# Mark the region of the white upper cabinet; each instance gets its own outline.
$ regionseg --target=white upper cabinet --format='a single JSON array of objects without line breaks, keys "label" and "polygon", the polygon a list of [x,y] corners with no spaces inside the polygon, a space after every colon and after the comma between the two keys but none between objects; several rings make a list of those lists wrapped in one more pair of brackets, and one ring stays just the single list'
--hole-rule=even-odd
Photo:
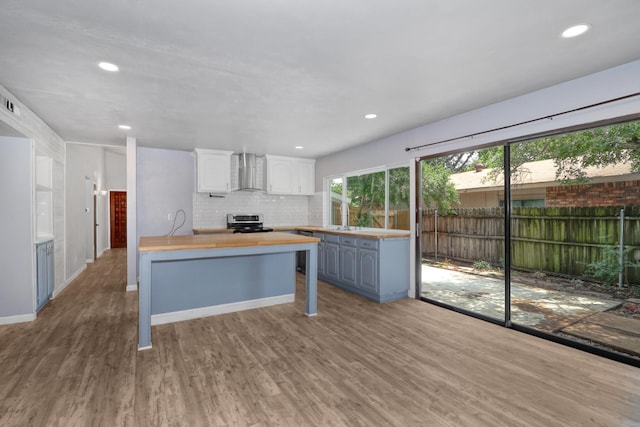
[{"label": "white upper cabinet", "polygon": [[315,160],[277,156],[266,155],[266,180],[267,184],[266,189],[269,194],[303,195],[313,195],[315,188]]},{"label": "white upper cabinet", "polygon": [[195,149],[197,160],[197,192],[204,192],[227,193],[231,191],[231,159],[232,151],[226,151],[202,149]]},{"label": "white upper cabinet", "polygon": [[298,159],[298,163],[297,167],[298,171],[298,194],[311,195],[315,194],[315,160],[305,159]]},{"label": "white upper cabinet", "polygon": [[275,194],[293,194],[294,185],[295,165],[292,158],[274,156],[266,155],[267,165],[266,171],[267,175],[267,192]]}]

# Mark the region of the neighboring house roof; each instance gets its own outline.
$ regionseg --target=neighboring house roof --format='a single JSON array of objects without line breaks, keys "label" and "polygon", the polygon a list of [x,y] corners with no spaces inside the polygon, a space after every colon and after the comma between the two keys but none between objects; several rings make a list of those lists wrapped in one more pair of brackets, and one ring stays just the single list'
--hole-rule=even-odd
[{"label": "neighboring house roof", "polygon": [[[556,178],[556,168],[553,159],[523,163],[518,169],[517,182],[513,182],[520,188],[525,187],[544,187],[560,185]],[[479,172],[473,171],[451,174],[450,179],[458,191],[480,191],[492,189],[502,189],[504,180],[502,172],[493,179],[491,175],[492,168],[485,168]],[[608,182],[640,179],[640,173],[632,172],[630,164],[622,163],[603,167],[589,167],[585,169],[586,175],[593,182]]]}]

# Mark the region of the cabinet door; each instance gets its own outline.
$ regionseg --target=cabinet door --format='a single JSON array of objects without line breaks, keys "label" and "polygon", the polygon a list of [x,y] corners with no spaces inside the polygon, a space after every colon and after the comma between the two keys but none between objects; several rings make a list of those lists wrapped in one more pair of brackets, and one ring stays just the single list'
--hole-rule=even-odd
[{"label": "cabinet door", "polygon": [[197,153],[197,188],[198,192],[210,192],[225,193],[230,192],[231,186],[231,152],[218,152],[206,150],[199,150]]},{"label": "cabinet door", "polygon": [[339,275],[339,245],[334,243],[325,243],[325,249],[324,247],[325,257],[325,275],[330,279],[338,281]]},{"label": "cabinet door", "polygon": [[342,282],[348,285],[352,286],[356,286],[356,276],[357,272],[356,263],[356,251],[355,247],[341,246],[340,249],[340,278]]},{"label": "cabinet door", "polygon": [[324,276],[325,273],[324,268],[324,262],[325,258],[324,249],[324,243],[319,241],[318,245],[317,258],[317,266],[318,276]]},{"label": "cabinet door", "polygon": [[37,245],[36,246],[36,310],[40,310],[47,300],[47,243],[42,243]]},{"label": "cabinet door", "polygon": [[55,284],[54,277],[54,247],[53,240],[47,244],[47,274],[46,272],[47,278],[47,285],[46,296],[47,300],[53,296],[54,284]]},{"label": "cabinet door", "polygon": [[267,156],[267,190],[269,193],[280,194],[293,194],[294,190],[297,186],[296,170],[294,168],[295,165],[292,159],[269,156]]},{"label": "cabinet door", "polygon": [[297,194],[306,195],[313,195],[315,192],[315,160],[298,159],[297,162],[297,171],[298,185],[296,189],[294,189]]},{"label": "cabinet door", "polygon": [[378,292],[379,287],[377,269],[378,271],[378,252],[374,250],[364,249],[358,249],[358,257],[359,277],[358,286],[368,291],[374,292]]}]

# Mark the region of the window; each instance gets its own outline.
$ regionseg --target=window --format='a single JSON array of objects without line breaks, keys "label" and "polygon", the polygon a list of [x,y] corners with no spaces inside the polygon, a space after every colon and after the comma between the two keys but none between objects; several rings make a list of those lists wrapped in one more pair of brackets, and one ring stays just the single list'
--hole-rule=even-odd
[{"label": "window", "polygon": [[351,176],[347,177],[348,215],[347,217],[348,221],[346,225],[351,226],[375,228],[386,228],[385,223],[385,200],[386,196],[385,185],[386,172],[383,171]]},{"label": "window", "polygon": [[388,201],[387,228],[391,229],[406,230],[410,230],[410,175],[408,167],[399,167],[388,170],[388,183],[389,181]]},{"label": "window", "polygon": [[372,228],[384,228],[409,230],[410,226],[409,204],[410,190],[409,167],[394,167],[328,178],[329,220],[329,225]]},{"label": "window", "polygon": [[342,215],[343,183],[343,177],[329,179],[329,224],[338,226],[342,225]]},{"label": "window", "polygon": [[[533,199],[513,200],[512,198],[511,205],[513,207],[545,207],[545,199]],[[504,207],[504,200],[500,200],[499,207]]]}]

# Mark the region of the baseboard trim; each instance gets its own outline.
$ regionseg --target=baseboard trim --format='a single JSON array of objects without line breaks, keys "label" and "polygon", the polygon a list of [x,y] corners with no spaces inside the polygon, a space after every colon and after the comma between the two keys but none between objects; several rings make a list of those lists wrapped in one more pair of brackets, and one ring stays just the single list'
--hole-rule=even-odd
[{"label": "baseboard trim", "polygon": [[133,291],[137,291],[138,289],[137,283],[133,285],[127,285],[126,287],[126,291],[128,292]]},{"label": "baseboard trim", "polygon": [[33,313],[28,313],[30,314],[16,315],[12,316],[0,317],[0,325],[5,325],[19,323],[29,322],[35,320],[37,314]]},{"label": "baseboard trim", "polygon": [[71,283],[83,272],[85,271],[87,267],[86,264],[85,264],[63,283],[63,285],[59,288],[54,289],[51,299],[55,298]]},{"label": "baseboard trim", "polygon": [[151,325],[157,325],[188,320],[233,312],[265,307],[287,303],[291,303],[295,301],[295,293],[259,299],[217,305],[199,308],[160,314],[151,315]]}]

